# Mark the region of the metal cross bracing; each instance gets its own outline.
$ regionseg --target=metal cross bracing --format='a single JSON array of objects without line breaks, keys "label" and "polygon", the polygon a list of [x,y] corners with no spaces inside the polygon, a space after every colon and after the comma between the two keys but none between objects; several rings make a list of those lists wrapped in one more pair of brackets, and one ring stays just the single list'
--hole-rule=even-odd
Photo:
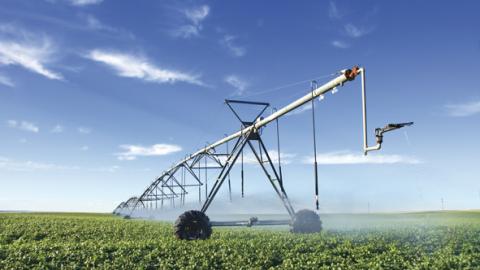
[{"label": "metal cross bracing", "polygon": [[123,202],[122,202],[117,206],[113,212],[113,214],[121,215],[122,214],[127,214],[124,212],[128,211],[127,212],[131,210],[131,209],[135,209],[136,207],[140,205],[144,206],[144,204],[143,202],[139,202],[139,198],[134,196],[134,197],[129,198],[127,201]]},{"label": "metal cross bracing", "polygon": [[[198,200],[202,203],[202,187],[205,187],[206,193],[206,177],[202,178],[203,173],[207,170],[217,169],[221,169],[225,167],[222,157],[230,155],[227,153],[216,153],[214,148],[210,150],[173,166],[168,170],[164,172],[150,184],[140,197],[136,198],[133,202],[129,199],[129,204],[122,203],[115,209],[114,213],[119,213],[122,209],[130,212],[126,215],[130,215],[137,209],[162,209],[167,206],[172,207],[183,206],[186,201],[186,195],[190,194],[197,195],[191,190],[198,187]],[[188,178],[194,181],[187,181],[187,176],[191,176]],[[207,163],[207,160],[212,161]]]},{"label": "metal cross bracing", "polygon": [[[361,75],[362,81],[363,146],[365,156],[369,151],[380,150],[384,133],[413,123],[390,124],[381,129],[376,129],[376,146],[368,146],[367,136],[365,68],[356,67],[341,71],[337,77],[320,86],[315,84],[309,93],[282,108],[275,110],[265,118],[261,117],[269,105],[269,103],[232,100],[226,100],[227,105],[241,123],[241,130],[203,148],[179,161],[153,181],[138,198],[134,196],[125,202],[118,205],[114,213],[129,216],[137,209],[162,209],[167,206],[174,207],[185,205],[187,195],[198,196],[198,202],[202,204],[201,212],[205,214],[224,182],[228,179],[230,198],[231,194],[230,173],[239,158],[241,163],[242,198],[243,196],[244,186],[243,158],[245,149],[250,149],[265,175],[285,207],[292,220],[294,219],[295,212],[284,189],[282,175],[280,157],[280,145],[278,137],[278,119],[293,110],[314,100],[356,78],[357,75]],[[274,164],[261,137],[261,130],[272,121],[276,121],[277,127],[278,165]],[[255,117],[245,122],[231,104],[244,104],[256,106],[263,106]],[[223,144],[226,148],[226,153],[216,153]],[[209,176],[215,176],[213,183],[208,184]],[[228,142],[235,140],[234,146],[230,148]],[[216,170],[216,174],[208,173],[209,170]]]},{"label": "metal cross bracing", "polygon": [[[191,188],[198,187],[198,201],[202,204],[202,187],[205,193],[204,201],[201,211],[205,212],[212,202],[223,183],[228,179],[229,195],[231,200],[231,192],[230,173],[238,159],[243,154],[245,147],[249,148],[273,187],[278,196],[282,201],[290,216],[293,217],[294,211],[283,186],[282,178],[280,173],[281,169],[280,163],[278,164],[279,168],[276,168],[261,137],[261,129],[253,129],[247,133],[243,134],[237,140],[231,151],[227,140],[225,153],[217,153],[216,148],[212,148],[190,159],[185,159],[184,161],[173,166],[150,184],[141,196],[136,200],[134,204],[124,205],[120,204],[117,208],[120,209],[124,208],[129,212],[126,216],[130,216],[136,209],[162,209],[167,203],[169,207],[183,206],[185,203],[185,198]],[[259,119],[269,105],[268,103],[250,102],[231,100],[225,100],[237,118],[241,121],[242,127],[250,125]],[[265,107],[259,112],[252,121],[243,121],[233,107],[229,103],[233,103],[261,105]],[[209,190],[207,186],[208,177],[207,170],[220,170],[220,173]],[[186,173],[196,181],[192,183],[186,183]],[[243,159],[242,161],[242,179],[243,177]],[[243,193],[243,178],[242,180],[242,195]],[[114,213],[121,212],[116,209]],[[254,142],[258,142],[258,147]]]},{"label": "metal cross bracing", "polygon": [[[243,151],[245,147],[250,148],[277,194],[284,204],[290,216],[293,217],[294,211],[284,190],[282,179],[277,171],[281,171],[281,168],[276,169],[260,136],[261,129],[271,122],[293,110],[345,83],[354,79],[356,75],[362,73],[363,69],[355,68],[342,71],[338,76],[327,83],[318,87],[299,99],[263,118],[261,116],[268,106],[268,103],[231,100],[226,100],[227,105],[242,124],[240,131],[226,137],[186,157],[174,165],[153,181],[139,197],[131,208],[131,203],[122,206],[120,210],[127,210],[125,215],[129,216],[137,209],[141,208],[145,209],[156,208],[161,208],[168,202],[170,206],[174,207],[185,203],[185,196],[191,193],[191,188],[186,186],[182,177],[179,183],[177,175],[182,167],[195,181],[190,187],[198,187],[198,201],[202,204],[202,187],[205,191],[205,200],[201,209],[205,213],[224,181],[229,178],[230,171],[239,157],[243,161]],[[231,104],[245,104],[263,107],[255,117],[246,122],[235,110]],[[208,178],[207,173],[208,169],[216,169],[220,171],[211,188],[207,191]],[[216,148],[236,139],[234,147],[224,154],[216,154]],[[208,158],[219,165],[212,168],[206,162],[201,166],[201,161]],[[242,184],[242,198],[244,189],[244,175],[242,162],[241,180]],[[258,141],[258,152],[254,147],[252,141]],[[202,179],[202,172],[206,173]],[[222,155],[225,161],[221,160]]]}]

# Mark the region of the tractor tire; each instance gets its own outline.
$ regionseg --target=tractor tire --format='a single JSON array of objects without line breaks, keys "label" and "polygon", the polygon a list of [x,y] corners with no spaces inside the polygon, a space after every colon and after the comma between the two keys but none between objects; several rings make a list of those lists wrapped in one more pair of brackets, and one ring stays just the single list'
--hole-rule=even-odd
[{"label": "tractor tire", "polygon": [[304,209],[297,212],[291,225],[291,232],[296,233],[316,233],[321,231],[322,227],[322,222],[321,224],[320,218],[318,214],[311,210]]},{"label": "tractor tire", "polygon": [[199,239],[204,240],[209,238],[212,232],[212,227],[209,219],[207,215],[200,211],[195,210],[191,210],[185,212],[178,217],[174,225],[174,233],[177,238],[183,240],[195,240]]}]

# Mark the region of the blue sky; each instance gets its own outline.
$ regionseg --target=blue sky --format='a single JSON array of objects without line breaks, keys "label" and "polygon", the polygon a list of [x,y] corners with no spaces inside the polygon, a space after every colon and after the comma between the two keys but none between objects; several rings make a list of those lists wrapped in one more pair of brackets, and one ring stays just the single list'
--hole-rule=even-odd
[{"label": "blue sky", "polygon": [[[325,83],[337,71],[357,65],[367,68],[370,131],[389,122],[415,121],[414,127],[386,135],[383,149],[364,158],[362,154],[360,85],[358,80],[347,84],[334,95],[328,94],[316,107],[317,114],[321,209],[325,212],[365,212],[369,202],[372,211],[402,211],[439,209],[443,197],[448,209],[471,209],[480,207],[479,159],[480,97],[476,73],[480,55],[479,4],[475,1],[416,2],[412,1],[304,1],[211,1],[43,0],[3,0],[0,11],[0,210],[88,211],[110,211],[120,202],[142,191],[154,178],[175,161],[205,145],[237,130],[240,125],[222,102],[226,98],[266,101],[278,108],[307,93],[311,78]],[[281,119],[282,152],[284,159],[285,184],[290,195],[298,203],[313,204],[312,140],[310,110],[306,107]],[[248,165],[247,194],[258,197],[273,193],[254,165]],[[274,125],[265,128],[265,137],[270,149],[275,150]],[[239,193],[238,170],[233,171],[234,192]]]}]

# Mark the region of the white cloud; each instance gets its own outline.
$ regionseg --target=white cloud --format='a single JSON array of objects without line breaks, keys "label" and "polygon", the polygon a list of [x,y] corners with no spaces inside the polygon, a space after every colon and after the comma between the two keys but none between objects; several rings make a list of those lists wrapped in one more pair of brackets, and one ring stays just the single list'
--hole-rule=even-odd
[{"label": "white cloud", "polygon": [[[309,103],[305,104],[291,112],[287,113],[287,116],[297,115],[302,114],[305,112],[310,111],[312,108],[312,104],[311,102],[307,102]],[[316,104],[316,106],[318,106],[318,103],[324,99],[324,96],[322,95],[314,101],[318,102]]]},{"label": "white cloud", "polygon": [[97,172],[101,172],[114,173],[118,171],[121,167],[116,165],[112,165],[112,166],[103,167],[91,169],[90,171]]},{"label": "white cloud", "polygon": [[469,102],[461,104],[455,104],[445,105],[446,110],[447,108],[448,115],[449,115],[453,117],[464,117],[469,116],[480,113],[480,101],[472,101],[474,102]]},{"label": "white cloud", "polygon": [[83,145],[80,149],[83,151],[85,151],[89,150],[89,147],[85,145],[84,147]]},{"label": "white cloud", "polygon": [[13,81],[9,78],[1,74],[0,75],[0,84],[10,87],[15,87],[15,85]]},{"label": "white cloud", "polygon": [[248,86],[248,84],[245,80],[241,78],[236,75],[230,75],[225,78],[225,82],[230,85],[236,89],[235,94],[236,95],[242,95]]},{"label": "white cloud", "polygon": [[[317,160],[318,164],[332,165],[359,164],[418,164],[423,162],[413,157],[398,155],[372,154],[364,157],[363,153],[353,153],[349,151],[336,151],[338,152],[321,153],[317,155]],[[304,158],[303,163],[310,164],[314,162],[313,156]]]},{"label": "white cloud", "polygon": [[[255,156],[252,152],[248,152],[246,153],[245,153],[243,158],[244,164],[253,165],[259,165],[258,161]],[[288,153],[282,152],[280,156],[281,162],[283,165],[290,164],[295,160],[293,160],[297,155],[292,153]],[[273,163],[278,164],[278,151],[274,150],[268,150],[268,153]],[[216,162],[212,161],[208,161],[207,166],[210,166],[214,167],[219,165]],[[220,157],[216,157],[221,161],[219,162],[225,163],[225,162],[227,158],[226,156],[218,156]],[[265,162],[267,159],[265,153],[263,153],[263,158]],[[235,162],[237,162],[237,164],[241,162],[239,157],[239,159]],[[260,152],[256,148],[257,154],[260,154]],[[248,147],[246,147],[246,149],[251,149]]]},{"label": "white cloud", "polygon": [[53,56],[56,51],[50,39],[45,36],[38,36],[23,30],[13,25],[7,24],[2,24],[0,27],[0,65],[16,65],[46,77],[50,79],[61,80],[63,79],[62,75],[51,70],[46,67],[46,64],[52,62]]},{"label": "white cloud", "polygon": [[[280,152],[280,157],[282,164],[289,164],[293,162],[293,157],[294,159],[297,155],[292,153],[288,153]],[[245,164],[258,165],[258,161],[253,153],[249,153],[245,155],[244,156],[244,162]],[[278,151],[274,150],[268,150],[268,153],[273,163],[278,163]],[[263,159],[267,161],[265,153],[263,153]],[[257,148],[257,154],[261,154],[260,153]]]},{"label": "white cloud", "polygon": [[371,29],[369,29],[358,27],[352,24],[346,24],[344,28],[347,35],[352,38],[359,38],[368,34],[371,32]]},{"label": "white cloud", "polygon": [[134,34],[130,32],[123,29],[113,27],[106,24],[105,24],[98,19],[94,16],[90,14],[86,14],[86,15],[81,14],[80,17],[84,20],[85,24],[84,25],[87,29],[97,31],[101,31],[110,35],[114,38],[124,38],[132,40],[136,38],[135,37]]},{"label": "white cloud", "polygon": [[64,130],[63,126],[62,126],[58,124],[52,128],[51,132],[54,133],[62,133]]},{"label": "white cloud", "polygon": [[92,15],[86,15],[85,18],[87,25],[90,29],[97,30],[114,30],[114,29],[106,25],[101,22],[95,17]]},{"label": "white cloud", "polygon": [[343,17],[340,13],[334,1],[330,1],[329,3],[329,7],[328,14],[331,19],[341,19]]},{"label": "white cloud", "polygon": [[23,121],[20,124],[19,128],[23,130],[32,132],[37,133],[39,132],[39,127],[34,124],[29,122]]},{"label": "white cloud", "polygon": [[104,1],[102,0],[69,0],[70,3],[75,6],[85,6],[95,4],[99,4]]},{"label": "white cloud", "polygon": [[295,110],[288,113],[287,116],[297,115],[302,114],[307,111],[310,111],[312,109],[312,105],[310,101],[309,103],[302,106],[296,109]]},{"label": "white cloud", "polygon": [[92,132],[91,128],[83,127],[78,127],[77,130],[79,133],[86,134],[90,134]]},{"label": "white cloud", "polygon": [[120,145],[119,147],[126,151],[115,154],[119,160],[135,160],[139,156],[161,156],[166,155],[177,152],[182,150],[181,146],[176,145],[166,144],[155,144],[151,146],[131,145]]},{"label": "white cloud", "polygon": [[205,5],[199,7],[185,10],[184,9],[183,14],[187,22],[179,27],[178,27],[172,31],[173,36],[177,37],[188,38],[198,36],[203,27],[202,23],[206,18],[209,14],[210,10],[209,6]]},{"label": "white cloud", "polygon": [[12,128],[16,128],[18,124],[18,121],[14,120],[7,120],[7,125]]},{"label": "white cloud", "polygon": [[177,71],[162,69],[157,67],[145,58],[127,54],[103,51],[101,50],[92,50],[87,56],[89,59],[106,64],[117,72],[117,75],[123,77],[135,78],[150,82],[165,83],[185,82],[197,85],[205,85],[199,80],[199,76],[189,74]]},{"label": "white cloud", "polygon": [[235,39],[236,41],[237,37],[232,35],[226,35],[221,39],[220,43],[235,57],[241,57],[245,55],[246,53],[246,49],[243,47],[239,46],[235,44]]},{"label": "white cloud", "polygon": [[185,10],[185,15],[193,24],[198,25],[207,17],[210,11],[210,10],[209,6],[205,5],[204,5],[197,8],[189,9]]},{"label": "white cloud", "polygon": [[10,128],[14,128],[30,132],[37,133],[39,132],[39,127],[37,126],[33,123],[26,121],[9,120],[8,119],[7,124]]},{"label": "white cloud", "polygon": [[331,43],[331,45],[337,48],[344,49],[349,48],[350,46],[349,44],[343,41],[337,40],[333,40]]},{"label": "white cloud", "polygon": [[74,170],[79,168],[76,166],[64,166],[51,163],[47,163],[30,161],[17,161],[9,159],[10,158],[0,157],[0,170],[15,171],[45,171],[68,170]]},{"label": "white cloud", "polygon": [[197,36],[199,33],[199,28],[195,26],[191,25],[185,25],[178,27],[174,32],[173,30],[173,35],[178,37],[189,38],[193,36]]}]

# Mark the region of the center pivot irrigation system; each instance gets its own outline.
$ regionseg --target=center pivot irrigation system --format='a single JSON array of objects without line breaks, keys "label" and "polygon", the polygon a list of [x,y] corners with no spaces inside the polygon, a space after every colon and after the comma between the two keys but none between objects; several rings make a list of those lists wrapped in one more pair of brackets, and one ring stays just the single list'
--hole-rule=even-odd
[{"label": "center pivot irrigation system", "polygon": [[[342,70],[337,77],[320,86],[313,82],[311,92],[264,118],[262,116],[269,105],[269,103],[233,100],[226,100],[227,105],[242,124],[241,130],[201,149],[178,162],[155,179],[139,197],[133,197],[118,205],[112,213],[130,218],[135,210],[146,209],[158,209],[185,205],[185,198],[187,194],[196,195],[198,188],[198,200],[202,204],[202,187],[205,192],[205,196],[201,209],[187,211],[180,215],[174,224],[174,233],[178,239],[206,239],[210,237],[213,226],[291,225],[291,232],[307,233],[321,231],[321,225],[320,218],[316,212],[309,210],[302,210],[295,212],[284,188],[280,156],[280,149],[278,149],[278,165],[274,163],[262,139],[261,130],[272,121],[276,121],[277,131],[277,147],[280,148],[278,128],[278,119],[297,108],[310,102],[314,105],[315,99],[339,87],[361,75],[362,96],[363,134],[363,148],[364,154],[381,148],[384,133],[414,124],[414,122],[394,124],[389,124],[382,128],[375,129],[376,146],[368,146],[365,69],[356,66],[351,69]],[[230,171],[240,158],[241,168],[242,198],[243,194],[244,173],[243,168],[243,153],[245,148],[249,148],[290,216],[290,220],[259,220],[254,217],[247,221],[210,221],[206,212],[223,184],[227,180],[231,199]],[[260,111],[254,118],[247,121],[241,118],[234,108],[233,104],[260,106]],[[318,209],[318,176],[317,171],[314,108],[312,108],[314,138],[315,194],[317,211]],[[215,179],[209,190],[207,171],[218,170]],[[226,151],[219,152],[219,146],[226,145]],[[235,140],[233,148],[228,148],[228,142]]]}]

